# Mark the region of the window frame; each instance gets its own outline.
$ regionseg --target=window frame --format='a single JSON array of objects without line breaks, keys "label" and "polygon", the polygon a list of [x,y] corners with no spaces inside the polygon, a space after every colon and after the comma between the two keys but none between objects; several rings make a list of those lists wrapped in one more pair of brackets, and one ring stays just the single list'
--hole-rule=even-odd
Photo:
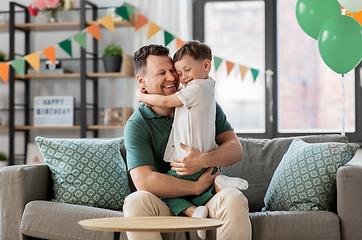
[{"label": "window frame", "polygon": [[[227,0],[228,2],[237,1],[264,1],[265,7],[265,69],[269,69],[274,72],[272,85],[272,89],[270,91],[265,83],[265,133],[237,133],[238,136],[243,137],[266,138],[286,137],[310,135],[333,134],[340,134],[340,132],[320,132],[316,131],[310,132],[294,132],[282,133],[278,131],[278,61],[277,57],[278,53],[277,30],[277,0]],[[362,61],[355,69],[355,132],[351,133],[345,133],[350,142],[362,143],[362,126],[358,126],[362,121],[362,81],[361,77],[362,71]],[[204,11],[206,2],[224,2],[221,0],[193,0],[192,17],[193,15],[193,31],[192,29],[193,39],[204,41],[204,21],[205,15]],[[269,99],[273,99],[272,103]]]}]

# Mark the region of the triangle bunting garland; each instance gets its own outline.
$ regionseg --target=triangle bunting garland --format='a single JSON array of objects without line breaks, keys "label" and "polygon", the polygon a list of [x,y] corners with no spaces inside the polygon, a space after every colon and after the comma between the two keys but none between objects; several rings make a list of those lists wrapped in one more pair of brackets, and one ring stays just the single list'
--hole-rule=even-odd
[{"label": "triangle bunting garland", "polygon": [[214,60],[215,70],[216,72],[219,67],[222,61],[222,59],[218,57],[214,56]]},{"label": "triangle bunting garland", "polygon": [[126,9],[128,14],[128,16],[133,16],[131,15],[135,14],[136,11],[135,8],[131,5],[129,3],[125,2]]},{"label": "triangle bunting garland", "polygon": [[177,48],[178,50],[185,42],[181,40],[178,38],[176,38],[176,42]]},{"label": "triangle bunting garland", "polygon": [[4,81],[6,84],[8,81],[9,71],[9,67],[10,67],[8,63],[9,62],[4,62],[6,63],[1,63],[0,66],[0,76]]},{"label": "triangle bunting garland", "polygon": [[106,16],[102,18],[101,17],[100,24],[112,32],[115,32],[115,28],[112,16],[110,15],[108,15]]},{"label": "triangle bunting garland", "polygon": [[164,31],[164,36],[165,46],[167,46],[175,37],[171,34],[165,30]]},{"label": "triangle bunting garland", "polygon": [[84,31],[80,31],[80,32],[74,35],[73,38],[80,46],[86,50],[87,50],[86,37],[86,35]]},{"label": "triangle bunting garland", "polygon": [[101,36],[100,31],[99,24],[95,23],[93,24],[86,28],[86,29],[88,32],[89,33],[96,39],[100,42],[101,42]]},{"label": "triangle bunting garland", "polygon": [[123,5],[118,8],[117,8],[115,12],[124,19],[128,21],[129,23],[130,21],[130,20],[126,5],[127,4],[123,4]]},{"label": "triangle bunting garland", "polygon": [[227,75],[229,75],[235,64],[231,62],[227,61],[226,60],[227,71]]},{"label": "triangle bunting garland", "polygon": [[43,54],[55,65],[55,50],[54,46],[52,46],[43,50]]},{"label": "triangle bunting garland", "polygon": [[12,68],[23,78],[24,78],[25,66],[25,62],[24,58],[20,58],[18,59],[17,59],[10,61]]},{"label": "triangle bunting garland", "polygon": [[25,59],[29,64],[30,65],[37,71],[35,72],[39,72],[40,58],[39,54],[37,53],[33,53],[28,55],[27,56],[26,54]]},{"label": "triangle bunting garland", "polygon": [[70,39],[67,39],[63,41],[58,44],[71,58],[72,56],[72,44]]},{"label": "triangle bunting garland", "polygon": [[255,83],[257,77],[259,73],[259,70],[251,68],[249,69],[251,70],[254,80]]},{"label": "triangle bunting garland", "polygon": [[149,27],[148,35],[147,39],[149,39],[153,36],[159,31],[162,29],[157,25],[152,22],[150,22]]},{"label": "triangle bunting garland", "polygon": [[[72,40],[78,43],[83,49],[87,50],[87,32],[98,41],[101,42],[102,38],[100,28],[100,24],[111,32],[115,32],[115,23],[111,14],[109,14],[97,20],[96,23],[92,24],[74,35],[60,42],[40,51],[29,54],[23,57],[6,62],[0,64],[0,76],[6,83],[8,82],[10,65],[22,78],[24,78],[26,62],[36,71],[39,72],[40,58],[40,52],[48,59],[55,64],[56,58],[56,52],[55,47],[59,47],[67,53],[72,58]],[[125,2],[114,11],[123,19],[133,24],[133,17],[131,22],[130,17],[134,15],[136,19],[134,25],[134,31],[136,31],[148,24],[149,24],[147,35],[147,39],[151,38],[161,30],[163,30],[164,38],[164,46],[168,46],[172,41],[176,40],[177,51],[185,42],[176,36],[160,27],[136,10],[137,9],[130,4]],[[214,56],[212,55],[216,72],[220,68],[221,63],[225,60],[226,64],[227,74],[228,76],[236,64],[233,62]],[[254,82],[256,81],[259,75],[260,71],[256,69],[240,65],[237,65],[241,75],[241,81],[245,78],[246,74],[250,68]]]},{"label": "triangle bunting garland", "polygon": [[138,13],[135,25],[135,27],[134,31],[136,31],[140,29],[142,27],[148,23],[148,19],[140,13]]},{"label": "triangle bunting garland", "polygon": [[246,73],[248,69],[247,67],[243,66],[240,65],[239,68],[241,75],[241,79],[243,80]]}]

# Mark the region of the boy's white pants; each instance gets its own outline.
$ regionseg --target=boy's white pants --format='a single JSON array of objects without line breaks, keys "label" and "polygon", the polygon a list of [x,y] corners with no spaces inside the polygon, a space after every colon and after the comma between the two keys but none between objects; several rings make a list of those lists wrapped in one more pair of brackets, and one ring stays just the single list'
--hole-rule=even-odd
[{"label": "boy's white pants", "polygon": [[[219,219],[225,222],[221,227],[217,229],[217,239],[224,240],[229,240],[233,239],[242,240],[251,240],[251,225],[249,217],[249,213],[248,202],[245,196],[237,189],[228,188],[221,190],[204,205],[209,208],[209,217]],[[173,216],[172,212],[163,201],[153,194],[145,191],[137,191],[126,197],[123,209],[125,217],[144,216]],[[160,233],[145,233],[127,232],[128,240],[142,240],[146,239],[153,240],[162,240]]]}]

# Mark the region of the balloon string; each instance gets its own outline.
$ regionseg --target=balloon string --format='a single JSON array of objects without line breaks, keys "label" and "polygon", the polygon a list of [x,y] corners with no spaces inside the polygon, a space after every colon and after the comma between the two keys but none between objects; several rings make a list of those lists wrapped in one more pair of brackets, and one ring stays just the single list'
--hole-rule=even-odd
[{"label": "balloon string", "polygon": [[341,81],[342,87],[342,96],[343,108],[342,113],[343,111],[342,118],[342,125],[341,134],[344,135],[345,135],[345,79],[343,73],[342,75]]},{"label": "balloon string", "polygon": [[[343,110],[342,119],[342,125],[341,134],[344,135],[345,135],[345,91],[348,84],[348,81],[344,81],[347,79],[344,78],[344,74],[342,74],[341,82],[342,88],[342,96],[343,108],[342,112]],[[346,75],[351,77],[352,78],[354,77],[349,74],[346,74]]]}]

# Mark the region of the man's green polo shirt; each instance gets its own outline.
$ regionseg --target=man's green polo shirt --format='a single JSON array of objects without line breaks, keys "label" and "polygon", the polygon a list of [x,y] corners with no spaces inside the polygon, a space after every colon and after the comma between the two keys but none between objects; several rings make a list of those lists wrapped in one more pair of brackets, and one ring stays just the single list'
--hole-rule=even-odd
[{"label": "man's green polo shirt", "polygon": [[[126,124],[124,132],[125,145],[127,152],[127,162],[128,170],[141,166],[154,166],[156,172],[166,173],[170,168],[170,163],[164,161],[163,158],[164,153],[172,126],[173,118],[169,116],[158,115],[142,103],[129,119]],[[216,119],[215,123],[216,127],[216,136],[222,133],[233,129],[227,119],[219,104],[216,104]]]}]

